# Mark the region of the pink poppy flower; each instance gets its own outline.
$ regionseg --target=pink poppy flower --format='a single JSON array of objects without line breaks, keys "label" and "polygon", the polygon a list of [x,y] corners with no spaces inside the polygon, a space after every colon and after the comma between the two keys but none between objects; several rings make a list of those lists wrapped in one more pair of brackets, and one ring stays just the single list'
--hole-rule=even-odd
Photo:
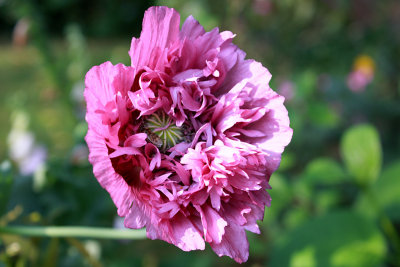
[{"label": "pink poppy flower", "polygon": [[284,147],[290,142],[292,134],[286,109],[283,104],[284,98],[269,88],[270,73],[259,62],[245,59],[245,53],[232,43],[234,35],[230,32],[219,32],[218,28],[208,32],[191,16],[187,18],[180,30],[180,16],[175,10],[165,7],[151,7],[144,15],[143,28],[140,38],[133,38],[130,50],[131,66],[113,65],[109,62],[93,67],[86,75],[85,98],[87,102],[86,120],[89,126],[86,138],[90,151],[89,160],[93,165],[94,174],[100,183],[110,194],[126,227],[135,229],[146,227],[148,237],[152,239],[162,239],[186,251],[204,248],[206,241],[219,256],[226,255],[241,263],[248,259],[248,243],[245,230],[260,233],[256,220],[263,220],[265,206],[270,204],[270,198],[266,190],[270,188],[268,183],[270,175],[278,168]]}]

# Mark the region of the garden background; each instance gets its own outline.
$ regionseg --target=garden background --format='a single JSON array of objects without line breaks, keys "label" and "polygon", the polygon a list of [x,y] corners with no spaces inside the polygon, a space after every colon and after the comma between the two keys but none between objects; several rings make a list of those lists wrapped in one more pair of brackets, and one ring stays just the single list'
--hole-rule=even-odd
[{"label": "garden background", "polygon": [[[128,53],[131,37],[139,36],[144,11],[151,5],[168,5],[181,13],[182,20],[191,14],[208,30],[217,27],[237,34],[234,42],[252,58],[262,62],[273,75],[271,87],[286,97],[286,104],[294,131],[293,140],[284,153],[280,169],[271,178],[272,206],[266,210],[264,222],[260,222],[262,235],[248,234],[251,258],[241,266],[313,267],[342,266],[385,267],[400,266],[400,2],[396,0],[180,0],[136,1],[86,0],[0,0],[0,227],[16,225],[37,226],[82,226],[120,228],[122,223],[110,198],[93,177],[91,165],[87,161],[85,106],[83,98],[84,76],[91,66],[106,62],[130,64]],[[208,246],[205,251],[184,252],[162,241],[140,240],[117,240],[71,237],[61,238],[28,237],[0,233],[0,266],[237,266],[230,258],[216,256]]]}]

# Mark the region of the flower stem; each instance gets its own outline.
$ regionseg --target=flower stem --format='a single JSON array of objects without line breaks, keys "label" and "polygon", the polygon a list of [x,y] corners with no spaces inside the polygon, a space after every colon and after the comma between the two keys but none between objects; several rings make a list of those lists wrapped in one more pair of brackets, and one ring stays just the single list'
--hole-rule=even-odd
[{"label": "flower stem", "polygon": [[121,230],[109,228],[91,227],[69,226],[48,226],[44,227],[40,226],[0,226],[0,234],[11,234],[27,236],[42,237],[72,237],[106,239],[123,239],[127,240],[132,239],[144,239],[146,236],[145,230]]}]

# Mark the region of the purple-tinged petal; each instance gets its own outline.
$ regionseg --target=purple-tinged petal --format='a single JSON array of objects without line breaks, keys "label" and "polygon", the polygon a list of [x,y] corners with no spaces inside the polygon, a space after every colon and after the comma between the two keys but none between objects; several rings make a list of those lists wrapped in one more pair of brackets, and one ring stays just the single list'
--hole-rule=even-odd
[{"label": "purple-tinged petal", "polygon": [[131,58],[131,65],[137,67],[138,69],[144,66],[152,68],[157,67],[159,59],[164,64],[167,62],[163,62],[165,55],[164,50],[170,46],[178,37],[179,32],[180,16],[174,9],[160,6],[149,8],[145,13],[143,21],[143,26],[140,38],[138,39],[132,38],[131,48],[129,54]]},{"label": "purple-tinged petal", "polygon": [[223,238],[220,243],[210,243],[212,248],[218,256],[228,256],[232,258],[239,263],[247,261],[249,254],[249,246],[245,232],[243,228],[239,226],[234,223],[228,222],[228,224],[225,228],[225,233]]}]

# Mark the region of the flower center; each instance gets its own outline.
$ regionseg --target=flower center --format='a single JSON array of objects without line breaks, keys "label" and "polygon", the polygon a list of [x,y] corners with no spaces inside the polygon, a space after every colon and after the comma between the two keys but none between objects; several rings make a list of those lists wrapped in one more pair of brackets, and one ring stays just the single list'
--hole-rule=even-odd
[{"label": "flower center", "polygon": [[166,114],[162,112],[163,113],[155,113],[147,117],[144,122],[144,132],[148,135],[148,140],[156,146],[164,151],[176,145],[179,141],[183,139],[182,133],[181,129],[177,126],[175,124]]}]

